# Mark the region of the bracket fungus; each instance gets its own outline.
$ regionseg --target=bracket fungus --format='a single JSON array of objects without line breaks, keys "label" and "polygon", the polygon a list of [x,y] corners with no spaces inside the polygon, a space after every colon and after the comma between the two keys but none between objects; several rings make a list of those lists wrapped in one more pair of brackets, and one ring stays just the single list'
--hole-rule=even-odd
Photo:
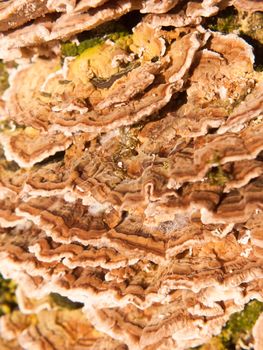
[{"label": "bracket fungus", "polygon": [[[85,350],[167,350],[184,350],[224,338],[217,337],[232,315],[243,310],[253,298],[263,303],[263,74],[257,50],[253,47],[255,40],[241,30],[248,16],[259,19],[252,29],[260,28],[262,5],[259,1],[237,0],[233,1],[217,0],[141,0],[8,0],[0,4],[0,273],[17,285],[16,298],[20,311],[5,306],[0,322],[0,348],[10,350]],[[224,31],[214,25],[218,15],[222,19],[228,11],[234,11],[243,24]],[[258,350],[262,348],[262,315],[248,337]]]}]

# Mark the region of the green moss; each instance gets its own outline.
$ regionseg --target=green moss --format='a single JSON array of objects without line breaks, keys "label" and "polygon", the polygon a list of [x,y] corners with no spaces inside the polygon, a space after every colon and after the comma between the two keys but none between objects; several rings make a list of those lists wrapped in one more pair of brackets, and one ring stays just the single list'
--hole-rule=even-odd
[{"label": "green moss", "polygon": [[232,7],[228,7],[227,9],[221,12],[220,12],[218,16],[214,17],[208,21],[208,28],[214,31],[219,31],[225,33],[230,33],[234,31],[239,29],[240,26],[238,20],[238,14],[236,10]]},{"label": "green moss", "polygon": [[78,48],[76,44],[72,42],[65,42],[67,43],[62,43],[61,48],[61,52],[64,57],[73,56],[77,56],[78,52]]},{"label": "green moss", "polygon": [[239,25],[237,19],[237,17],[233,15],[229,15],[228,17],[224,18],[218,18],[217,25],[217,30],[226,33],[230,33],[234,31],[239,29]]},{"label": "green moss", "polygon": [[240,33],[248,36],[263,43],[263,32],[262,34],[263,26],[263,14],[260,12],[249,13],[240,11],[240,13],[232,7],[228,7],[222,11],[216,16],[208,19],[206,26],[210,29],[215,31],[219,31],[225,33],[230,33],[238,30]]},{"label": "green moss", "polygon": [[130,46],[132,42],[132,35],[127,33],[128,32],[121,32],[119,33],[115,33],[110,37],[108,38],[113,41],[114,41],[116,45],[120,47],[122,49],[128,51]]},{"label": "green moss", "polygon": [[0,95],[9,87],[8,78],[8,72],[7,72],[5,64],[0,60]]},{"label": "green moss", "polygon": [[0,316],[12,312],[17,306],[16,297],[15,295],[16,285],[13,281],[9,279],[4,279],[0,274]]},{"label": "green moss", "polygon": [[77,50],[77,55],[79,55],[83,53],[84,51],[88,49],[96,46],[102,43],[104,41],[100,38],[91,38],[93,39],[88,39],[83,41],[78,45]]},{"label": "green moss", "polygon": [[229,175],[226,173],[224,171],[220,165],[216,166],[218,167],[214,167],[208,172],[207,177],[209,182],[213,185],[223,186],[227,183],[229,179]]},{"label": "green moss", "polygon": [[101,44],[107,40],[110,40],[114,42],[120,47],[124,49],[128,48],[131,37],[127,31],[122,31],[120,32],[113,32],[109,34],[105,34],[101,36],[97,36],[80,41],[79,46],[75,43],[71,42],[62,43],[61,48],[61,52],[63,57],[73,56],[77,56],[81,54],[86,50]]},{"label": "green moss", "polygon": [[225,172],[220,163],[220,157],[218,153],[216,152],[215,152],[212,159],[209,163],[213,165],[211,169],[208,172],[206,176],[210,184],[220,186],[224,186],[228,181],[231,177],[231,175]]},{"label": "green moss", "polygon": [[255,300],[247,304],[242,312],[234,313],[230,318],[220,335],[222,342],[226,347],[230,347],[232,344],[236,344],[238,340],[244,336],[251,331],[256,321],[263,310],[263,303]]},{"label": "green moss", "polygon": [[245,338],[250,335],[253,327],[258,318],[263,311],[263,303],[256,300],[252,300],[245,307],[243,311],[235,313],[232,315],[220,334],[220,335],[214,337],[206,344],[202,346],[194,349],[205,350],[224,350],[235,349],[239,341]]},{"label": "green moss", "polygon": [[61,50],[62,54],[64,57],[71,56],[77,56],[84,52],[87,49],[95,46],[101,43],[102,41],[101,39],[97,38],[93,39],[89,39],[82,41],[78,46],[76,43],[70,42],[63,43],[61,46]]}]

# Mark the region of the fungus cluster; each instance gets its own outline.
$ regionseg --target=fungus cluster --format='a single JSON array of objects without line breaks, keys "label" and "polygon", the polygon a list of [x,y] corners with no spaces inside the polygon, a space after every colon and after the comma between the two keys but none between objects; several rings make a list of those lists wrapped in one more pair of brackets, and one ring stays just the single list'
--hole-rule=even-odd
[{"label": "fungus cluster", "polygon": [[[78,0],[11,0],[0,3],[0,273],[18,284],[16,295],[20,310],[0,318],[0,349],[77,350],[81,349],[182,350],[201,345],[219,333],[232,314],[242,310],[251,299],[263,300],[263,74],[257,63],[252,46],[242,36],[241,30],[225,33],[210,28],[207,22],[230,7],[243,16],[256,14],[258,38],[263,24],[261,2],[250,0],[202,0],[194,1],[172,0]],[[254,329],[256,348],[261,349],[262,315]]]}]

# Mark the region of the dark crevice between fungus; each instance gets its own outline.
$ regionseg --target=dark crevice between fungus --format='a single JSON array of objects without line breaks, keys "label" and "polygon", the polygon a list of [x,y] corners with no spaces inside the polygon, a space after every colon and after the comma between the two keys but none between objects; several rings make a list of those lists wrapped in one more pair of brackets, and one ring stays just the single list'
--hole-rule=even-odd
[{"label": "dark crevice between fungus", "polygon": [[258,40],[254,39],[250,36],[242,32],[240,36],[249,44],[253,47],[254,55],[255,56],[254,69],[257,71],[263,71],[263,40],[262,43]]},{"label": "dark crevice between fungus", "polygon": [[103,79],[96,77],[95,77],[91,79],[91,83],[96,87],[101,89],[105,88],[107,89],[111,87],[115,81],[119,79],[123,76],[128,74],[129,72],[135,68],[139,67],[140,64],[138,62],[134,64],[130,64],[124,69],[120,72],[112,76],[108,79]]},{"label": "dark crevice between fungus", "polygon": [[63,160],[65,156],[65,151],[60,151],[53,155],[48,157],[48,158],[45,159],[40,162],[36,163],[36,166],[42,166],[52,163],[58,162]]},{"label": "dark crevice between fungus", "polygon": [[[163,108],[158,111],[160,112],[151,115],[145,118],[134,124],[133,125],[134,128],[138,128],[142,129],[147,123],[161,120],[167,117],[167,113],[171,112],[175,112],[183,105],[187,102],[187,95],[186,91],[182,91],[175,94],[172,98]],[[146,92],[147,90],[148,89],[143,90]]]},{"label": "dark crevice between fungus", "polygon": [[75,302],[72,301],[66,297],[59,295],[61,294],[55,293],[51,293],[50,296],[53,302],[60,307],[72,310],[81,308],[85,305],[83,303]]},{"label": "dark crevice between fungus", "polygon": [[125,28],[131,32],[134,27],[139,23],[140,23],[143,17],[143,16],[137,9],[126,14],[119,19],[118,23],[122,24]]}]

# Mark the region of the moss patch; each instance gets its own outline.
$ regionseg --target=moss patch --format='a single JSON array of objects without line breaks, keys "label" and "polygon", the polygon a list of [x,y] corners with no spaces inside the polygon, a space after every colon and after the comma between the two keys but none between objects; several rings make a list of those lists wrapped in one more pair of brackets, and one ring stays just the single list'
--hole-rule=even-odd
[{"label": "moss patch", "polygon": [[243,311],[239,312],[233,314],[222,330],[221,334],[216,337],[214,337],[206,344],[202,346],[194,349],[203,350],[226,350],[235,349],[238,342],[247,337],[251,335],[252,329],[258,318],[263,311],[263,303],[256,300],[252,300],[245,307]]},{"label": "moss patch", "polygon": [[242,312],[234,313],[230,318],[220,335],[221,340],[224,345],[228,348],[232,346],[237,343],[239,339],[246,335],[247,333],[251,331],[256,321],[263,310],[263,303],[255,300],[247,304]]},{"label": "moss patch", "polygon": [[83,40],[78,44],[71,42],[62,43],[61,48],[61,52],[63,57],[74,56],[72,57],[76,56],[81,55],[84,51],[88,49],[96,46],[103,43],[107,40],[110,40],[116,43],[120,48],[125,49],[130,45],[126,44],[131,40],[131,34],[130,36],[128,32],[123,31],[121,32],[115,32],[101,36],[102,37],[96,37],[90,38]]},{"label": "moss patch", "polygon": [[7,72],[5,64],[0,60],[0,95],[9,87],[8,78],[8,72]]},{"label": "moss patch", "polygon": [[219,31],[225,33],[230,33],[234,31],[239,29],[240,25],[238,19],[238,14],[237,10],[232,7],[228,7],[228,8],[220,12],[217,16],[213,17],[207,21],[207,27],[212,30],[215,31]]},{"label": "moss patch", "polygon": [[0,316],[7,314],[11,312],[16,308],[17,308],[16,296],[15,295],[16,285],[13,280],[8,279],[4,279],[0,274]]},{"label": "moss patch", "polygon": [[220,165],[216,166],[218,167],[214,167],[208,172],[207,177],[210,184],[214,185],[223,186],[227,183],[229,179],[229,175],[224,171]]}]

